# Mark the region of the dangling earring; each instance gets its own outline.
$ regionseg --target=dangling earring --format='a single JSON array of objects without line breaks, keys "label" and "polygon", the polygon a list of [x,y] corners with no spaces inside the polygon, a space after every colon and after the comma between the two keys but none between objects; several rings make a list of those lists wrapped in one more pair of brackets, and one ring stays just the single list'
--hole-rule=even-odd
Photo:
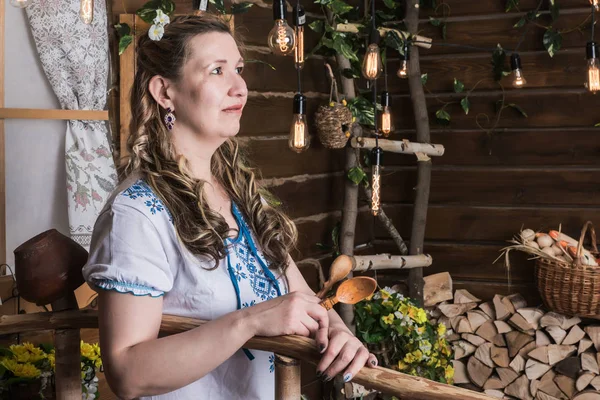
[{"label": "dangling earring", "polygon": [[164,122],[168,130],[170,131],[172,130],[174,126],[174,122],[176,121],[176,118],[171,109],[171,108],[168,107],[166,110],[167,112],[164,117]]}]

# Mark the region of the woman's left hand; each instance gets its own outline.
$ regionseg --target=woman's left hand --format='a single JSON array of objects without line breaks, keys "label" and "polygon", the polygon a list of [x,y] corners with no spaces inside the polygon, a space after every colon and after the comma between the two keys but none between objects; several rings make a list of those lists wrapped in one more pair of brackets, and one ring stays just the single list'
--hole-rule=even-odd
[{"label": "woman's left hand", "polygon": [[317,376],[326,381],[330,380],[343,371],[343,378],[345,382],[350,381],[365,364],[374,368],[377,364],[377,358],[371,353],[367,349],[361,342],[344,327],[331,326],[327,329],[322,329],[317,332],[317,339],[321,338],[320,343],[328,343],[326,347],[320,351],[323,355],[317,367]]}]

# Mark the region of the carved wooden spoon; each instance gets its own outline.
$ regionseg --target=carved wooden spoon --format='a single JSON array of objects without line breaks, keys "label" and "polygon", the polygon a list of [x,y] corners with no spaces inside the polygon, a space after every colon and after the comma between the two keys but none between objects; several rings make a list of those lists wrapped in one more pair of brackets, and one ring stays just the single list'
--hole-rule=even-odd
[{"label": "carved wooden spoon", "polygon": [[329,278],[324,284],[323,288],[317,293],[317,297],[322,298],[328,293],[335,284],[345,278],[352,270],[355,266],[354,258],[346,255],[339,255],[333,262],[330,268]]},{"label": "carved wooden spoon", "polygon": [[362,277],[353,277],[343,282],[338,288],[335,295],[325,299],[319,304],[329,311],[336,303],[355,304],[373,294],[377,287],[377,282],[373,278],[361,276]]}]

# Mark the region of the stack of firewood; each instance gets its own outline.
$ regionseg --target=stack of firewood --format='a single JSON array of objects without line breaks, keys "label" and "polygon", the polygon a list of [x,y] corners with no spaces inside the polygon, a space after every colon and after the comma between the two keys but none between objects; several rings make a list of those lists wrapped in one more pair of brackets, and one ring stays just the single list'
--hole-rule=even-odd
[{"label": "stack of firewood", "polygon": [[577,317],[570,317],[528,306],[520,294],[505,296],[496,295],[490,302],[483,302],[465,290],[457,290],[452,300],[442,302],[430,308],[433,321],[447,326],[447,339],[453,344],[455,355],[455,384],[472,388],[498,398],[507,398],[552,400],[559,399],[600,400],[600,325],[580,326],[581,320]]}]

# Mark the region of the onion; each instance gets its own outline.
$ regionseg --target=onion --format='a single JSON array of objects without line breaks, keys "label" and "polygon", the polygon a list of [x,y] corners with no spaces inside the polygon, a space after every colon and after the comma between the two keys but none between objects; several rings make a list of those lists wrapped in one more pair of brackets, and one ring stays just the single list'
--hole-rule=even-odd
[{"label": "onion", "polygon": [[[550,247],[555,243],[554,241],[549,235],[545,234],[539,234],[537,237],[537,242],[542,249],[545,248]],[[551,254],[554,255],[554,253]]]},{"label": "onion", "polygon": [[533,240],[531,240],[527,242],[526,241],[525,245],[533,248],[538,249],[540,248],[537,242]]},{"label": "onion", "polygon": [[525,229],[520,232],[521,239],[526,243],[535,239],[535,233],[533,230],[529,229]]},{"label": "onion", "polygon": [[555,256],[560,256],[564,254],[561,248],[555,243],[550,247],[553,251]]},{"label": "onion", "polygon": [[550,256],[554,258],[554,249],[553,251],[551,247],[546,247],[541,249],[542,252],[549,255]]}]

